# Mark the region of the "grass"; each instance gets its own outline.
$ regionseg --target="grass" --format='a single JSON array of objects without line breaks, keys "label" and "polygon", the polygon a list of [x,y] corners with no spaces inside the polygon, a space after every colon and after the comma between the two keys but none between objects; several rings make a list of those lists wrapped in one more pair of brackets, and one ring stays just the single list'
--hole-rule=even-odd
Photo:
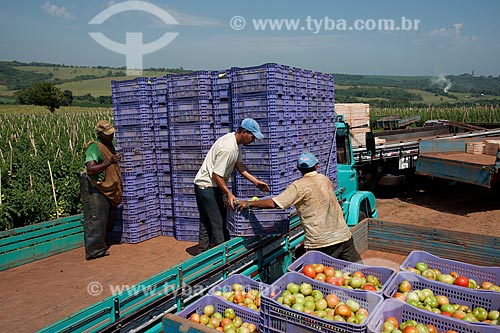
[{"label": "grass", "polygon": [[422,96],[423,100],[421,101],[414,101],[414,103],[425,103],[429,104],[434,103],[439,103],[448,102],[453,103],[457,102],[457,100],[447,97],[439,95],[437,97],[434,93],[426,91],[415,89],[407,89],[408,92]]},{"label": "grass", "polygon": [[103,68],[69,67],[59,67],[37,66],[18,66],[14,68],[19,70],[30,71],[38,73],[45,74],[52,73],[55,78],[63,80],[73,79],[78,76],[89,75],[94,75],[99,77],[103,77],[107,76],[108,72],[116,73],[123,70]]}]

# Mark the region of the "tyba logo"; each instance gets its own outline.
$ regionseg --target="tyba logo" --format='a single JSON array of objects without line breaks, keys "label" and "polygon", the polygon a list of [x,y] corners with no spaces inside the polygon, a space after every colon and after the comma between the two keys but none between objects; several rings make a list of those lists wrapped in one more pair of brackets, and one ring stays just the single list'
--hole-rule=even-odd
[{"label": "tyba logo", "polygon": [[[142,75],[143,63],[143,55],[151,53],[161,49],[166,46],[176,38],[179,33],[173,32],[168,32],[164,34],[158,39],[152,42],[145,44],[143,42],[143,32],[126,32],[126,41],[124,45],[110,39],[100,32],[89,32],[90,36],[101,45],[112,51],[126,56],[126,61],[127,75]],[[88,22],[91,24],[102,24],[109,18],[117,14],[128,11],[142,11],[150,13],[158,17],[166,24],[180,24],[170,14],[161,8],[153,4],[141,1],[125,1],[111,6],[101,12]]]}]

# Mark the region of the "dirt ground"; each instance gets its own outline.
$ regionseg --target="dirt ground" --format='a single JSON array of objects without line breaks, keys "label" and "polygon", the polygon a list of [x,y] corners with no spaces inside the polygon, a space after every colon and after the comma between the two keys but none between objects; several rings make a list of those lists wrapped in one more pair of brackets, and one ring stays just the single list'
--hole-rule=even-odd
[{"label": "dirt ground", "polygon": [[[111,295],[110,285],[133,285],[163,271],[176,264],[191,257],[190,253],[195,243],[177,241],[170,237],[158,237],[139,244],[119,244],[111,247],[109,256],[92,261],[85,261],[83,248],[77,249],[5,271],[0,272],[0,327],[3,332],[33,332],[87,307]],[[500,207],[499,192],[472,186],[452,184],[437,181],[428,183],[423,182],[411,189],[391,193],[375,191],[380,220],[407,223],[482,234],[500,236]],[[405,257],[368,250],[363,255],[363,259],[366,264],[378,262],[382,256],[392,268],[397,268]],[[88,290],[89,286],[95,285],[96,281],[103,287],[102,292],[94,297]]]}]

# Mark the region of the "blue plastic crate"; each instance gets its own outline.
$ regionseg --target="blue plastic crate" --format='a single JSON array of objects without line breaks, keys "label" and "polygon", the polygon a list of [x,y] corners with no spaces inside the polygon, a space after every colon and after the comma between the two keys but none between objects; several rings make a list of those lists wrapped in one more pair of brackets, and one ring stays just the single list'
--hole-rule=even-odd
[{"label": "blue plastic crate", "polygon": [[203,85],[212,83],[211,74],[209,71],[196,71],[196,72],[185,74],[180,74],[170,75],[168,78],[168,87],[177,87],[197,85]]},{"label": "blue plastic crate", "polygon": [[248,117],[256,119],[265,119],[268,117],[280,117],[284,118],[284,113],[292,111],[291,107],[289,105],[285,100],[285,98],[280,97],[277,95],[271,95],[265,94],[263,95],[259,95],[245,96],[241,98],[233,98],[232,103],[233,112],[237,114],[241,114],[243,118]]},{"label": "blue plastic crate", "polygon": [[213,106],[209,99],[195,98],[190,99],[177,99],[169,100],[168,105],[168,110],[167,114],[171,123],[182,122],[193,122],[202,120],[206,120],[200,116],[211,117],[213,112]]},{"label": "blue plastic crate", "polygon": [[127,80],[112,80],[111,83],[112,92],[132,92],[140,90],[145,90],[150,89],[151,79],[146,77],[140,77],[135,79]]},{"label": "blue plastic crate", "polygon": [[282,167],[286,168],[287,159],[275,160],[276,161],[262,160],[261,161],[250,159],[246,160],[244,159],[246,167],[251,173],[258,172],[260,173],[269,172],[274,169],[279,169]]},{"label": "blue plastic crate", "polygon": [[233,304],[226,301],[219,297],[211,295],[207,295],[202,297],[181,311],[175,314],[183,318],[189,318],[192,313],[203,314],[203,308],[207,305],[213,305],[216,312],[223,314],[228,307],[234,309],[235,315],[241,318],[243,322],[251,323],[256,325],[258,331],[259,329],[259,324],[260,316],[258,312],[243,308],[244,307],[237,307]]},{"label": "blue plastic crate", "polygon": [[439,332],[445,332],[451,330],[463,333],[488,333],[499,332],[499,328],[491,326],[486,326],[472,325],[465,321],[457,321],[445,316],[441,316],[428,311],[417,311],[416,308],[408,304],[395,299],[386,299],[376,311],[371,319],[368,323],[368,332],[373,333],[378,333],[383,332],[383,324],[387,318],[392,316],[397,319],[399,323],[409,320],[413,320],[423,324],[431,324],[435,326]]},{"label": "blue plastic crate", "polygon": [[194,179],[197,172],[178,172],[172,171],[172,193],[175,195],[194,195]]},{"label": "blue plastic crate", "polygon": [[184,203],[182,206],[178,205],[178,201],[174,201],[173,208],[173,213],[175,217],[190,218],[199,218],[199,213],[196,202],[190,202],[191,206],[188,206],[188,203]]},{"label": "blue plastic crate", "polygon": [[137,188],[124,186],[123,191],[123,196],[136,197],[143,197],[147,195],[151,195],[156,194],[156,193],[158,189],[155,187],[147,186],[149,187]]},{"label": "blue plastic crate", "polygon": [[128,92],[112,92],[112,102],[114,106],[122,106],[128,104],[135,103],[139,103],[143,105],[150,105],[152,101],[152,96],[151,91],[145,91]]},{"label": "blue plastic crate", "polygon": [[163,162],[159,160],[157,166],[157,168],[158,172],[165,173],[170,173],[171,171],[171,166],[170,162]]},{"label": "blue plastic crate", "polygon": [[198,149],[183,149],[173,148],[171,151],[171,158],[170,158],[172,166],[176,171],[182,171],[182,168],[174,168],[174,164],[176,166],[188,165],[191,164],[190,170],[195,170],[197,171],[203,162],[206,154],[208,152],[208,148],[204,151],[198,147]]},{"label": "blue plastic crate", "polygon": [[[342,288],[335,287],[324,284],[295,272],[288,272],[273,283],[270,287],[263,291],[261,302],[261,324],[264,332],[321,332],[330,333],[334,332],[345,333],[349,332],[362,333],[367,332],[367,327],[376,310],[382,303],[383,297],[374,293],[354,291]],[[361,308],[366,308],[369,314],[364,324],[354,324],[343,322],[330,321],[288,308],[277,302],[277,299],[286,288],[287,284],[292,282],[298,284],[305,282],[311,284],[313,288],[321,291],[325,295],[332,293],[336,295],[340,301],[344,302],[350,299],[354,300],[359,303]]]},{"label": "blue plastic crate", "polygon": [[[419,275],[409,272],[403,271],[396,274],[396,275],[388,284],[384,291],[384,295],[388,298],[393,296],[398,289],[401,282],[405,280],[410,282],[413,290],[424,289],[428,288],[433,291],[434,295],[442,295],[448,298],[450,303],[456,303],[461,305],[465,305],[472,309],[476,307],[484,307],[487,311],[500,309],[500,298],[496,292],[488,292],[468,289],[453,285],[445,284],[425,278]],[[470,323],[473,325],[489,325],[484,323]],[[459,319],[448,317],[452,320],[462,322]],[[416,308],[414,308],[418,311],[426,311]]]},{"label": "blue plastic crate", "polygon": [[151,115],[144,113],[142,114],[135,114],[134,116],[120,115],[114,115],[114,119],[113,121],[118,133],[123,127],[136,126],[143,126],[141,127],[153,126],[154,123]]},{"label": "blue plastic crate", "polygon": [[167,76],[162,76],[151,78],[150,80],[152,83],[152,91],[159,94],[165,94],[167,93],[168,85],[168,80],[170,76],[171,75],[165,75]]},{"label": "blue plastic crate", "polygon": [[[451,272],[455,272],[462,276],[474,279],[479,285],[486,280],[493,283],[496,285],[500,285],[500,267],[486,266],[480,266],[453,260],[449,259],[441,258],[428,252],[415,250],[410,252],[399,268],[403,271],[410,267],[415,267],[417,262],[425,262],[430,268],[439,270],[443,273],[448,274]],[[438,281],[434,281],[438,283],[446,284]]]},{"label": "blue plastic crate", "polygon": [[308,264],[322,264],[344,272],[352,273],[356,271],[362,272],[365,276],[372,275],[378,278],[383,287],[375,293],[382,294],[389,281],[396,275],[396,271],[387,267],[371,266],[355,263],[334,258],[318,251],[308,251],[286,268],[290,271],[301,273],[304,266]]},{"label": "blue plastic crate", "polygon": [[136,232],[134,231],[128,231],[122,232],[121,238],[122,242],[135,244],[158,236],[160,235],[160,230],[161,228],[159,222],[155,223],[151,223],[142,229]]},{"label": "blue plastic crate", "polygon": [[[280,209],[253,209],[233,210],[227,205],[227,227],[231,236],[257,236],[278,235],[282,235],[288,232],[290,223],[289,216],[291,209],[284,210]],[[265,197],[260,199],[263,200],[270,197]]]},{"label": "blue plastic crate", "polygon": [[175,227],[175,238],[180,241],[188,241],[195,242],[199,241],[199,219],[191,218],[174,217]]}]

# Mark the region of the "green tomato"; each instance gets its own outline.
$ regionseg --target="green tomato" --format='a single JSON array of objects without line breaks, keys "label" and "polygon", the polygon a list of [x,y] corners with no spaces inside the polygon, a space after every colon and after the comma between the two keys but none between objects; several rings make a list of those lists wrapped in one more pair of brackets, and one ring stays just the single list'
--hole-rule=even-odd
[{"label": "green tomato", "polygon": [[224,316],[225,318],[234,319],[235,315],[235,313],[234,309],[230,308],[226,308],[224,312]]},{"label": "green tomato", "polygon": [[429,268],[427,264],[423,262],[417,262],[415,266],[415,268],[419,270],[421,272],[422,272],[428,269]]},{"label": "green tomato", "polygon": [[485,309],[481,307],[477,307],[473,309],[473,315],[480,321],[486,320],[488,317],[488,311]]},{"label": "green tomato", "polygon": [[431,296],[427,296],[424,300],[424,304],[427,305],[428,305],[432,308],[437,308],[438,306],[438,302],[436,298],[437,297]]},{"label": "green tomato", "polygon": [[297,284],[292,282],[287,284],[286,290],[290,292],[291,294],[295,294],[299,292],[300,286]]}]

